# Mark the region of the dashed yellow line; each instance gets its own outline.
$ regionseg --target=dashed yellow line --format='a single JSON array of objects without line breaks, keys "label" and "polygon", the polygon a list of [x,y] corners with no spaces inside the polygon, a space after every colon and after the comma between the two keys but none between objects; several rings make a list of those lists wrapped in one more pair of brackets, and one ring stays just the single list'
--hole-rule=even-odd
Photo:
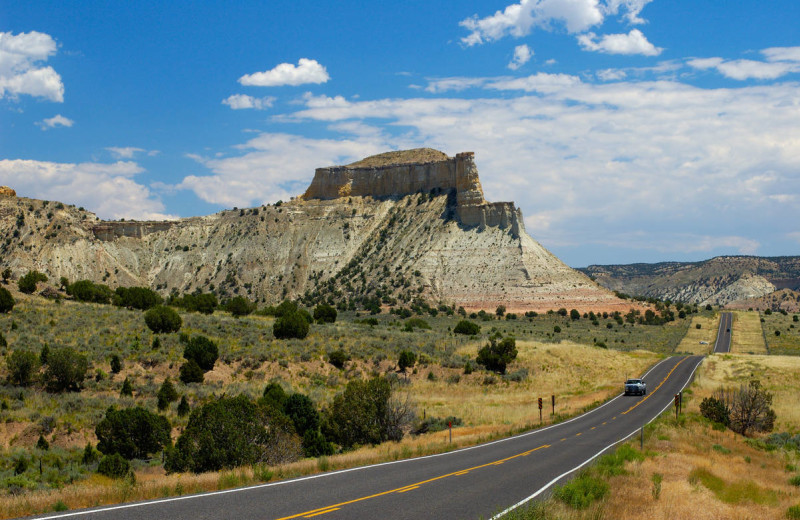
[{"label": "dashed yellow line", "polygon": [[632,406],[629,409],[621,413],[624,415],[628,413],[637,407],[648,399],[665,383],[680,364],[688,358],[688,356],[680,360],[669,372],[666,376],[652,392],[648,392],[647,396],[642,399]]},{"label": "dashed yellow line", "polygon": [[523,457],[541,449],[549,448],[551,445],[543,445],[536,448],[496,461],[484,464],[463,470],[457,471],[405,486],[343,502],[277,519],[278,520],[286,520],[303,517],[308,518],[319,515],[338,510],[343,506],[395,493],[402,493],[416,489],[425,484],[446,478],[451,476],[462,475],[470,471],[501,464],[519,457]]},{"label": "dashed yellow line", "polygon": [[574,435],[576,436],[578,436],[582,435],[582,432],[579,432]]}]

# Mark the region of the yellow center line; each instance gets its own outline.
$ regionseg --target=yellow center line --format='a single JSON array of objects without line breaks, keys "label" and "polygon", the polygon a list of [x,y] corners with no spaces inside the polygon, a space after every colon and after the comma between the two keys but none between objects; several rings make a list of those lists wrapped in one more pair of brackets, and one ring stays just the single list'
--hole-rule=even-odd
[{"label": "yellow center line", "polygon": [[548,445],[541,445],[539,447],[496,461],[439,476],[412,484],[386,491],[346,501],[320,508],[277,519],[278,520],[287,520],[302,517],[309,517],[337,510],[343,506],[374,498],[407,491],[415,489],[424,484],[443,479],[451,476],[460,475],[470,471],[496,465],[519,457],[523,457],[532,453],[538,450],[551,447]]},{"label": "yellow center line", "polygon": [[414,490],[419,488],[421,486],[414,486],[407,488],[397,492],[398,493],[403,493]]},{"label": "yellow center line", "polygon": [[562,442],[566,440],[566,439],[567,438],[563,438],[559,440]]},{"label": "yellow center line", "polygon": [[582,435],[582,432],[578,432],[577,434],[576,432],[576,436],[578,436]]},{"label": "yellow center line", "polygon": [[651,397],[654,393],[658,391],[662,385],[666,382],[679,365],[689,357],[687,356],[680,360],[669,372],[666,376],[652,392],[648,392],[647,396],[642,399],[632,406],[629,409],[622,413],[623,415],[628,413],[644,402]]},{"label": "yellow center line", "polygon": [[594,426],[590,428],[592,429],[590,430],[593,430],[597,428]]}]

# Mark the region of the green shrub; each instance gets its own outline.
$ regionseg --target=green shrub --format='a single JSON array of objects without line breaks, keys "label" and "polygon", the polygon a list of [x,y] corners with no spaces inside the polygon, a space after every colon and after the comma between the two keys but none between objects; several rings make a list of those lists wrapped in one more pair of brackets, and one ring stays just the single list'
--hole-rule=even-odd
[{"label": "green shrub", "polygon": [[194,312],[198,312],[209,315],[213,313],[218,306],[217,296],[212,293],[198,293],[196,294],[189,294],[185,295],[181,298],[171,299],[171,304],[183,308],[188,311]]},{"label": "green shrub", "polygon": [[489,343],[479,350],[476,361],[488,370],[501,374],[505,374],[507,365],[515,360],[518,353],[515,339],[510,336],[501,339],[500,333],[495,333],[489,339]]},{"label": "green shrub", "polygon": [[185,395],[182,396],[177,408],[177,413],[179,417],[183,417],[187,415],[190,411],[190,407]]},{"label": "green shrub", "polygon": [[286,401],[288,397],[282,386],[278,383],[273,381],[266,386],[263,392],[263,399],[266,404],[273,407],[277,410],[283,412]]},{"label": "green shrub", "polygon": [[183,356],[185,359],[195,361],[199,367],[205,371],[213,370],[214,365],[219,356],[217,344],[203,336],[196,336],[191,338],[184,349]]},{"label": "green shrub", "polygon": [[595,501],[604,498],[609,492],[609,485],[603,480],[588,473],[583,473],[562,486],[557,486],[554,490],[554,496],[558,499],[576,509],[585,509]]},{"label": "green shrub", "polygon": [[144,317],[146,325],[155,333],[167,333],[179,331],[182,325],[182,320],[179,314],[172,308],[160,305],[157,305],[146,311]]},{"label": "green shrub", "polygon": [[47,390],[52,392],[69,391],[79,391],[85,378],[88,367],[88,360],[86,356],[78,353],[69,346],[54,350],[48,354],[46,369],[43,375],[43,380]]},{"label": "green shrub", "polygon": [[141,407],[137,407],[118,410],[114,407],[109,408],[106,412],[105,418],[97,425],[95,432],[98,439],[97,449],[107,455],[118,453],[127,459],[144,458],[149,454],[161,451],[165,445],[170,444],[170,425],[165,417],[155,414]]},{"label": "green shrub", "polygon": [[178,394],[169,377],[167,377],[162,384],[157,394],[157,406],[159,410],[165,410],[169,405],[169,403],[176,401],[178,398]]},{"label": "green shrub", "polygon": [[248,299],[241,296],[237,296],[227,301],[223,306],[223,310],[230,312],[233,316],[238,317],[248,315],[253,312],[254,306]]},{"label": "green shrub", "polygon": [[404,430],[413,421],[414,415],[407,402],[392,399],[392,387],[385,378],[376,377],[369,380],[351,380],[342,392],[335,396],[328,412],[323,433],[345,448],[349,448],[355,445],[376,444],[389,440],[398,441],[402,439]]},{"label": "green shrub", "polygon": [[118,287],[113,298],[114,305],[128,308],[132,308],[142,310],[147,310],[163,302],[163,298],[157,293],[149,288],[141,287]]},{"label": "green shrub", "polygon": [[278,318],[273,325],[273,333],[276,339],[288,339],[293,338],[302,339],[306,337],[309,331],[309,322],[297,312],[290,312]]},{"label": "green shrub", "polygon": [[66,289],[67,294],[71,296],[76,300],[86,302],[105,304],[109,303],[114,294],[108,286],[101,284],[97,284],[89,280],[80,280],[68,285]]},{"label": "green shrub", "polygon": [[338,349],[333,351],[328,354],[328,360],[330,364],[339,369],[343,369],[346,363],[350,360],[350,356],[342,349]]},{"label": "green shrub", "polygon": [[122,360],[118,354],[112,354],[111,358],[110,363],[111,372],[115,374],[120,373],[123,367]]},{"label": "green shrub", "polygon": [[800,486],[800,475],[796,475],[789,479],[790,486],[791,485],[796,486]]},{"label": "green shrub", "polygon": [[416,362],[417,358],[416,354],[409,350],[402,350],[399,356],[398,364],[398,368],[404,373],[407,369],[413,367]]},{"label": "green shrub", "polygon": [[133,387],[130,381],[129,377],[126,377],[122,385],[120,392],[120,397],[133,397]]},{"label": "green shrub", "polygon": [[297,460],[302,453],[300,439],[296,436],[290,420],[270,406],[254,402],[244,395],[236,397],[223,397],[205,404],[192,412],[187,426],[178,439],[174,449],[168,451],[164,468],[169,472],[190,470],[194,472],[215,471],[237,467],[243,465],[260,463],[275,465]]},{"label": "green shrub", "polygon": [[13,308],[15,304],[15,300],[9,291],[5,287],[0,287],[0,313],[9,313]]},{"label": "green shrub", "polygon": [[405,323],[403,330],[406,332],[412,332],[416,328],[423,330],[430,330],[431,328],[428,322],[420,318],[409,318]]},{"label": "green shrub", "polygon": [[111,453],[113,454],[103,456],[97,468],[97,473],[116,479],[121,479],[128,475],[131,471],[131,467],[130,462],[123,457],[118,453]]},{"label": "green shrub", "polygon": [[793,505],[795,506],[790,506],[787,510],[786,514],[786,518],[790,520],[800,520],[800,505]]},{"label": "green shrub", "polygon": [[16,350],[7,358],[7,364],[9,373],[8,377],[10,383],[21,386],[28,386],[34,380],[39,367],[39,357],[32,352],[26,351]]},{"label": "green shrub", "polygon": [[466,320],[460,320],[453,330],[453,332],[457,334],[468,335],[474,336],[480,333],[480,326],[473,322]]},{"label": "green shrub", "polygon": [[700,405],[700,411],[702,416],[716,423],[722,424],[727,427],[730,423],[730,410],[726,404],[720,399],[713,397],[708,397],[703,399]]},{"label": "green shrub", "polygon": [[291,420],[298,435],[304,436],[307,431],[312,430],[318,430],[320,423],[319,415],[313,402],[308,396],[300,393],[295,393],[288,397],[285,402],[283,407],[283,411],[286,415]]},{"label": "green shrub", "polygon": [[198,365],[196,361],[192,359],[182,365],[179,370],[179,378],[184,384],[197,383],[203,383],[204,379],[204,370]]},{"label": "green shrub", "polygon": [[20,291],[27,294],[31,294],[36,291],[38,281],[39,282],[45,282],[48,280],[47,276],[42,273],[35,270],[31,270],[18,280],[18,287]]},{"label": "green shrub", "polygon": [[315,307],[313,315],[314,319],[317,323],[334,323],[337,318],[337,313],[336,309],[332,306],[324,303],[321,303]]}]

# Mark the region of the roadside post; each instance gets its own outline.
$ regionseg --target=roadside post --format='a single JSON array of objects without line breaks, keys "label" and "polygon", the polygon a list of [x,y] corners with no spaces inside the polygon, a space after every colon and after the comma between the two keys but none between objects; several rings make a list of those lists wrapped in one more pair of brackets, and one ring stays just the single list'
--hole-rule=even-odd
[{"label": "roadside post", "polygon": [[539,397],[541,398],[538,398],[538,404],[540,419],[540,425],[542,422],[542,416],[543,402],[543,398]]},{"label": "roadside post", "polygon": [[640,430],[640,451],[643,451],[643,439],[644,425],[643,425]]},{"label": "roadside post", "polygon": [[553,415],[554,417],[555,405],[555,395],[551,395],[551,399],[552,409],[551,415]]},{"label": "roadside post", "polygon": [[674,397],[674,402],[676,418],[676,422],[678,419],[679,410],[680,402],[680,394],[675,394]]},{"label": "roadside post", "polygon": [[452,421],[448,421],[449,437],[449,443],[452,444]]}]

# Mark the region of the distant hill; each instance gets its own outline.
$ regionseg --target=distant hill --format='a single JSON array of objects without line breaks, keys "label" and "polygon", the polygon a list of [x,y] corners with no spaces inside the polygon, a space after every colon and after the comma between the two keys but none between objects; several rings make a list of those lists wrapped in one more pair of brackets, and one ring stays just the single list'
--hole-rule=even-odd
[{"label": "distant hill", "polygon": [[430,148],[381,154],[350,165],[318,168],[306,193],[286,203],[223,211],[213,215],[162,222],[102,221],[90,212],[57,202],[18,198],[10,189],[0,195],[0,269],[11,268],[15,279],[33,268],[45,273],[56,285],[61,276],[71,281],[86,279],[112,286],[148,286],[166,295],[172,292],[214,291],[222,298],[240,294],[260,303],[303,297],[308,304],[323,300],[359,307],[377,304],[407,306],[416,299],[493,312],[499,304],[514,312],[568,308],[583,310],[627,310],[631,305],[566,265],[526,234],[521,213],[511,202],[486,202],[471,152],[449,157]]},{"label": "distant hill", "polygon": [[[770,257],[738,256],[722,256],[699,262],[668,262],[649,264],[607,265],[594,265],[579,269],[606,288],[626,294],[702,304],[728,305],[737,302],[749,301],[755,307],[775,306],[794,298],[794,294],[800,290],[800,256]],[[781,298],[775,299],[764,297],[785,289]]]}]

